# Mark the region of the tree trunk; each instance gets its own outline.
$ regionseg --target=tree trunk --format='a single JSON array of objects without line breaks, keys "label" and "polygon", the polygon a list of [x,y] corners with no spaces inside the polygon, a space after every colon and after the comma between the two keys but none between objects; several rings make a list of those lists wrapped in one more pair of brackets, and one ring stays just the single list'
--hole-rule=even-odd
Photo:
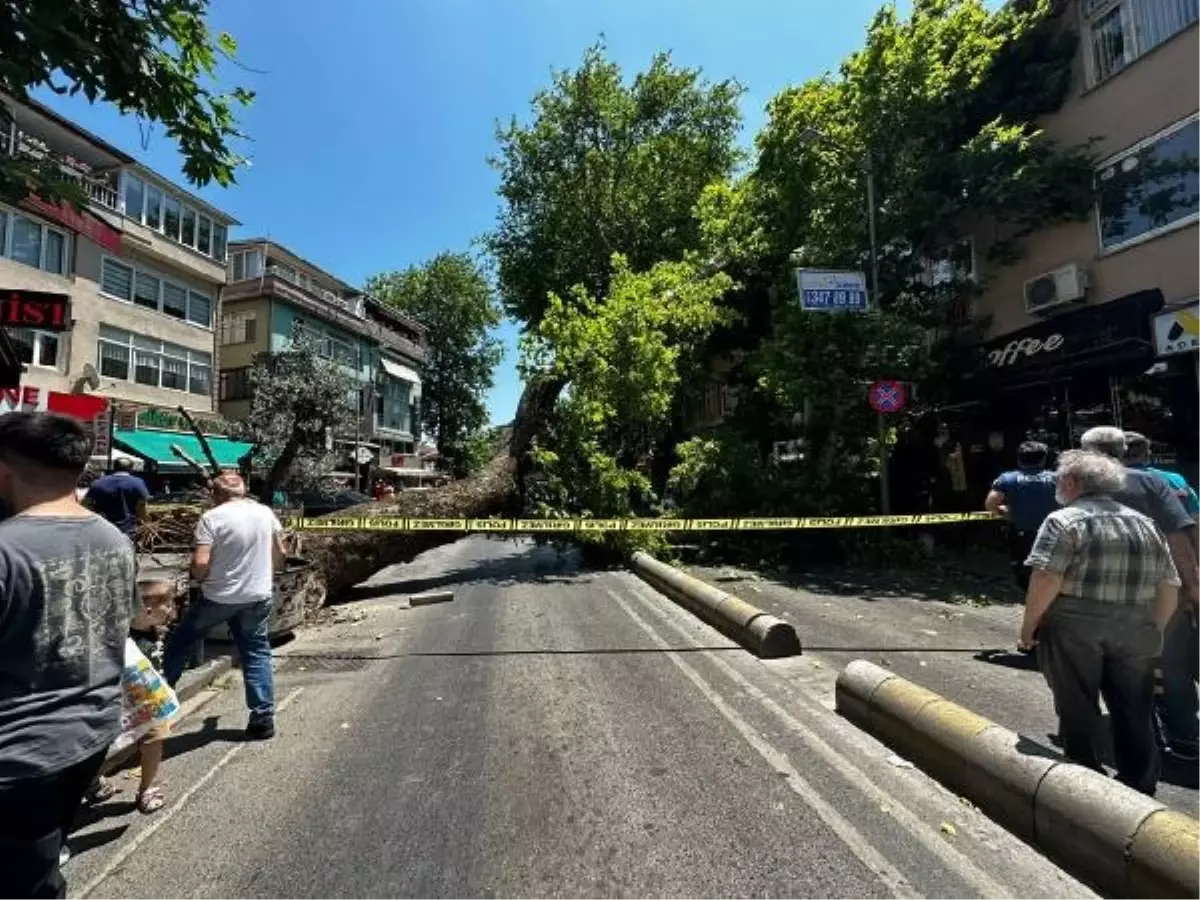
[{"label": "tree trunk", "polygon": [[259,500],[266,505],[271,505],[276,490],[285,480],[299,453],[299,440],[293,436],[284,446],[265,477],[258,495]]}]

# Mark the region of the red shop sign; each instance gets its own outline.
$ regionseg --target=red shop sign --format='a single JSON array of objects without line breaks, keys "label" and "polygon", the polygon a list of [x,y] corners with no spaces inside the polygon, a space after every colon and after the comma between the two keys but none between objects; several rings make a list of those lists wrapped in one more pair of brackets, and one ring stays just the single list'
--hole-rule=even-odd
[{"label": "red shop sign", "polygon": [[114,254],[119,254],[121,250],[121,236],[119,232],[96,217],[78,210],[66,203],[51,203],[35,195],[30,195],[24,203],[29,206],[80,234],[86,236],[103,248]]},{"label": "red shop sign", "polygon": [[0,326],[32,328],[50,332],[62,332],[71,328],[70,297],[66,294],[14,289],[6,290],[0,288]]}]

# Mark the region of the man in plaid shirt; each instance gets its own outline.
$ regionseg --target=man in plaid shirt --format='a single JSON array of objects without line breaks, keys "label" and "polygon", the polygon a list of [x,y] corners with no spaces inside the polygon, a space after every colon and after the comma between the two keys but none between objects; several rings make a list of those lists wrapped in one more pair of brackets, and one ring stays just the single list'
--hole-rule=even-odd
[{"label": "man in plaid shirt", "polygon": [[1152,720],[1156,658],[1162,646],[1162,631],[1176,607],[1180,581],[1163,535],[1149,518],[1111,499],[1124,486],[1125,468],[1118,462],[1099,453],[1077,450],[1061,454],[1057,471],[1057,498],[1064,508],[1051,513],[1042,525],[1026,564],[1034,571],[1027,594],[1020,643],[1024,647],[1036,646],[1040,667],[1053,694],[1059,718],[1059,734],[1065,754],[1072,762],[1102,771],[1094,740],[1100,720],[1098,700],[1102,695],[1110,715],[1118,780],[1151,796],[1156,788],[1160,767]]}]

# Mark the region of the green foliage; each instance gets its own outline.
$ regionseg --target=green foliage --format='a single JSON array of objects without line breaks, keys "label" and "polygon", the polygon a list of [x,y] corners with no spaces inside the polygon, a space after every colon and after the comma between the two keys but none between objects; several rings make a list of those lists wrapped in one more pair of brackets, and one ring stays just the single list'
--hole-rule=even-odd
[{"label": "green foliage", "polygon": [[502,359],[503,348],[493,334],[502,317],[487,279],[467,254],[442,253],[425,263],[402,271],[379,274],[367,280],[367,292],[415,319],[428,329],[429,356],[423,372],[421,415],[424,430],[435,438],[443,460],[458,477],[469,474],[489,458],[481,449],[481,429],[488,423],[484,396],[493,383],[493,371]]},{"label": "green foliage", "polygon": [[[209,0],[137,0],[133,2],[97,2],[93,0],[0,0],[0,91],[24,101],[32,88],[44,86],[66,96],[81,93],[91,101],[106,100],[123,112],[162,125],[184,156],[184,173],[194,184],[232,185],[237,167],[245,161],[229,147],[232,139],[241,137],[234,111],[251,103],[254,93],[240,86],[224,94],[212,90],[220,57],[234,58],[238,46],[230,34],[212,35],[206,23]],[[85,200],[79,188],[65,177],[54,159],[0,156],[0,198],[19,203],[31,190],[48,199],[62,199],[79,204]]]},{"label": "green foliage", "polygon": [[619,66],[608,59],[601,44],[588,49],[578,70],[555,72],[551,87],[533,97],[533,120],[526,125],[513,120],[498,132],[499,152],[493,163],[501,175],[500,195],[503,205],[498,226],[486,242],[498,265],[500,291],[510,314],[534,328],[545,314],[551,292],[567,298],[578,285],[594,298],[607,296],[611,256],[623,253],[632,269],[644,272],[662,260],[678,260],[699,246],[698,224],[692,209],[706,186],[729,175],[738,158],[735,141],[740,122],[738,103],[743,88],[731,80],[710,84],[698,70],[675,67],[668,54],[656,54],[648,69],[627,83]]},{"label": "green foliage", "polygon": [[[910,18],[902,20],[893,6],[881,8],[869,29],[866,46],[846,60],[837,77],[826,76],[783,91],[768,104],[769,121],[757,138],[758,164],[743,182],[711,191],[699,208],[703,231],[755,293],[735,299],[741,310],[757,312],[759,327],[745,371],[750,384],[773,414],[776,433],[789,437],[791,415],[805,409],[810,452],[804,465],[818,469],[814,488],[823,492],[843,459],[861,460],[867,472],[878,467],[878,449],[865,393],[871,380],[891,378],[920,383],[922,401],[936,401],[952,377],[946,366],[956,358],[951,348],[974,339],[973,325],[953,324],[952,311],[982,289],[984,282],[953,262],[955,244],[986,220],[1001,238],[989,251],[994,265],[1013,260],[1028,233],[1054,222],[1087,215],[1092,191],[1091,159],[1086,147],[1058,148],[1038,131],[1035,119],[1054,110],[1064,99],[1075,42],[1047,2],[1013,3],[993,12],[980,0],[917,0]],[[869,315],[804,314],[797,309],[794,266],[870,270],[866,187],[868,169],[875,179],[880,285]]]},{"label": "green foliage", "polygon": [[[601,300],[579,285],[567,299],[551,293],[548,309],[536,332],[526,336],[522,348],[522,368],[527,377],[536,373],[568,381],[548,439],[533,452],[539,475],[531,495],[537,514],[603,517],[648,514],[659,509],[647,474],[653,448],[665,430],[681,380],[693,368],[695,351],[723,317],[717,301],[732,284],[727,275],[702,273],[695,259],[661,263],[647,272],[634,272],[624,256],[613,257],[609,295]],[[612,535],[610,541],[637,541],[637,535]]]},{"label": "green foliage", "polygon": [[335,362],[326,358],[310,340],[294,342],[286,351],[258,356],[250,373],[253,395],[249,416],[239,427],[239,438],[255,443],[255,460],[270,467],[267,479],[268,491],[330,471],[333,467],[327,448],[327,433],[342,434],[353,431],[356,426],[359,384]]}]

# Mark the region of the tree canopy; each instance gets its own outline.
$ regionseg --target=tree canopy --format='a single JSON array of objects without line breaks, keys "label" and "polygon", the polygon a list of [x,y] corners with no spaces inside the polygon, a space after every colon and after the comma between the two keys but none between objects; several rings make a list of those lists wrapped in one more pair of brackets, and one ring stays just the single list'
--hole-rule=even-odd
[{"label": "tree canopy", "polygon": [[469,255],[458,253],[443,253],[424,263],[399,271],[375,275],[367,281],[367,292],[415,319],[428,329],[429,358],[422,374],[421,421],[425,431],[436,439],[443,461],[460,476],[486,461],[480,431],[488,424],[485,394],[492,387],[494,370],[502,358],[503,348],[493,333],[502,318],[489,281]]},{"label": "tree canopy", "polygon": [[[253,92],[241,86],[224,93],[214,89],[219,60],[236,57],[237,43],[229,33],[212,34],[206,21],[209,0],[0,0],[0,90],[22,102],[33,88],[46,87],[61,95],[83,94],[90,101],[109,101],[121,111],[160,125],[181,150],[185,176],[196,185],[234,183],[236,169],[245,161],[231,146],[240,135],[235,111],[253,101]],[[0,197],[17,203],[31,191],[44,197],[82,202],[82,196],[53,159],[4,156],[0,158]]]},{"label": "tree canopy", "polygon": [[335,361],[327,359],[312,340],[297,340],[282,352],[259,355],[250,374],[253,393],[248,417],[238,424],[238,436],[255,444],[255,461],[269,468],[260,496],[269,504],[274,489],[289,483],[305,486],[319,475],[334,470],[330,436],[354,432],[360,404],[358,383]]},{"label": "tree canopy", "polygon": [[550,292],[568,299],[579,285],[594,299],[607,296],[613,254],[622,254],[633,271],[646,270],[662,260],[679,260],[698,245],[698,228],[692,210],[708,183],[729,176],[738,158],[735,142],[741,119],[738,104],[743,89],[734,81],[709,83],[699,70],[676,66],[668,54],[657,54],[646,69],[627,82],[619,66],[607,58],[603,44],[588,49],[578,69],[554,72],[550,87],[533,97],[532,119],[524,125],[515,118],[498,132],[499,149],[493,163],[500,173],[501,214],[486,243],[497,264],[500,292],[509,314],[534,329],[547,310]]},{"label": "tree canopy", "polygon": [[[710,188],[698,210],[705,236],[742,283],[755,289],[726,299],[759,327],[739,337],[744,363],[739,367],[748,402],[738,408],[743,421],[777,437],[794,437],[796,413],[807,412],[802,428],[810,446],[802,469],[817,480],[810,489],[825,490],[837,465],[866,477],[877,468],[878,452],[866,385],[882,377],[919,383],[923,400],[934,402],[956,374],[947,367],[978,334],[968,301],[985,286],[988,272],[1015,259],[1026,236],[1047,224],[1088,214],[1092,187],[1092,162],[1088,147],[1058,147],[1040,132],[1037,119],[1059,108],[1068,90],[1075,39],[1049,2],[1016,3],[994,11],[978,0],[918,0],[906,20],[890,5],[879,10],[868,31],[866,45],[847,59],[836,76],[824,76],[783,91],[769,102],[767,123],[756,139],[756,164],[743,180]],[[875,180],[880,283],[869,314],[809,314],[797,309],[795,267],[870,270],[865,182],[868,166]],[[694,444],[687,464],[697,464]],[[977,232],[991,240],[971,242]]]}]

